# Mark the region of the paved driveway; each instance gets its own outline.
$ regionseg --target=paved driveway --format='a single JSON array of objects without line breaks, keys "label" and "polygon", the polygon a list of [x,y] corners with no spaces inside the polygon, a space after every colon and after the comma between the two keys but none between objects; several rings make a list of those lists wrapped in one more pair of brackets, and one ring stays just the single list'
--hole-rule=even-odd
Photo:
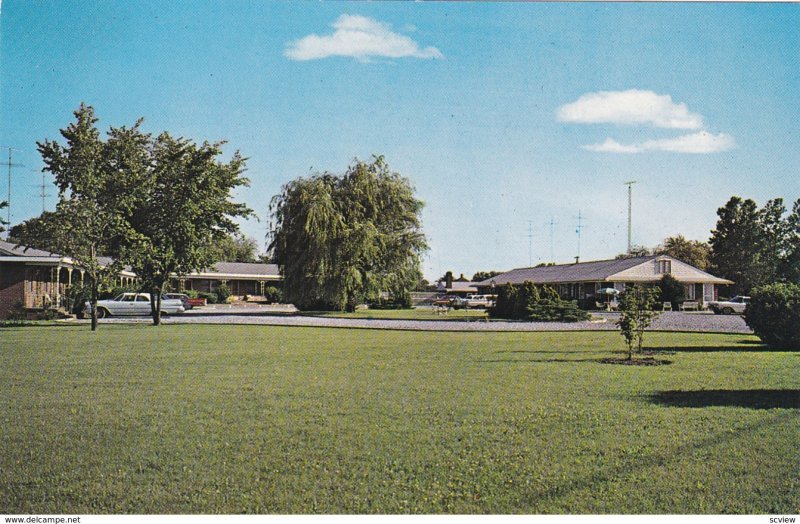
[{"label": "paved driveway", "polygon": [[[618,317],[618,313],[594,313],[594,321],[570,323],[494,321],[476,320],[472,321],[355,319],[305,316],[298,314],[288,314],[287,307],[223,307],[193,310],[182,315],[165,317],[163,324],[236,324],[380,329],[436,331],[553,331],[616,330],[614,322]],[[723,316],[706,313],[684,312],[664,312],[654,322],[650,329],[657,331],[677,331],[727,333],[752,333],[740,315]],[[149,317],[118,318],[102,319],[102,323],[150,322]],[[275,315],[282,311],[284,315]]]}]

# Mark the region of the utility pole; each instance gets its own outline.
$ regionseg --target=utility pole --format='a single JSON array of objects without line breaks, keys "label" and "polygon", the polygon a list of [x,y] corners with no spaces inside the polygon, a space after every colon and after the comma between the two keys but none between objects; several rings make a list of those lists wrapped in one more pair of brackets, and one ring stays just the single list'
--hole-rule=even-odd
[{"label": "utility pole", "polygon": [[578,222],[576,228],[576,232],[577,236],[578,244],[577,243],[578,251],[577,255],[575,258],[577,264],[580,258],[581,244],[581,237],[582,231],[586,226],[582,222],[583,218],[580,209],[577,218]]},{"label": "utility pole", "polygon": [[630,253],[632,248],[632,185],[638,181],[629,181],[622,184],[628,186],[628,212],[627,235],[627,253]]},{"label": "utility pole", "polygon": [[0,165],[8,165],[8,183],[7,206],[7,221],[10,227],[11,223],[11,205],[12,183],[12,167],[24,167],[24,164],[14,163],[12,157],[12,151],[21,152],[21,150],[6,146],[0,146],[0,149],[8,149],[8,161],[0,163]]},{"label": "utility pole", "polygon": [[533,237],[532,221],[528,219],[528,231],[527,235],[529,242],[528,250],[529,252],[529,267],[533,266],[532,265],[532,235]]}]

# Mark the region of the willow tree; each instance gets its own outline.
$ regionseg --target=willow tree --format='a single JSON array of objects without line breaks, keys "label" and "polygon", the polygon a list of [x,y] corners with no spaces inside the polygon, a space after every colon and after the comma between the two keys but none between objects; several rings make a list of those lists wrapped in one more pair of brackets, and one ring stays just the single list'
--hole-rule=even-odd
[{"label": "willow tree", "polygon": [[285,299],[302,309],[315,308],[341,310],[353,310],[358,302],[376,300],[385,292],[394,300],[402,301],[420,279],[420,256],[427,248],[419,217],[424,204],[415,197],[413,188],[408,179],[389,169],[382,156],[375,156],[371,162],[355,161],[342,176],[337,176],[327,172],[296,179],[284,185],[280,194],[273,197],[270,207],[274,222],[269,252],[282,269]]}]

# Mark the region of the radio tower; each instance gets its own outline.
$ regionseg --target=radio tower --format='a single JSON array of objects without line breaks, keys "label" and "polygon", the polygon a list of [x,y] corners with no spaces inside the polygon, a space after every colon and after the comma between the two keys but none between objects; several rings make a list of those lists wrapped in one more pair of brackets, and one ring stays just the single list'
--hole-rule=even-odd
[{"label": "radio tower", "polygon": [[[40,196],[42,200],[42,214],[46,211],[45,199],[51,195],[46,192],[47,186],[45,176],[46,175],[45,171],[41,171],[42,177],[42,181],[41,185],[33,186],[40,188]],[[32,172],[39,172],[36,170],[32,170]]]},{"label": "radio tower", "polygon": [[12,151],[21,152],[21,150],[5,146],[0,146],[0,149],[8,149],[8,161],[0,163],[0,165],[8,165],[8,184],[7,207],[7,221],[10,227],[11,219],[11,205],[12,183],[12,167],[24,167],[24,165],[19,163],[14,163],[12,157]]},{"label": "radio tower", "polygon": [[533,266],[532,265],[532,235],[533,237],[532,221],[528,220],[528,230],[527,235],[529,242],[528,250],[529,258],[529,267]]},{"label": "radio tower", "polygon": [[578,253],[575,258],[577,264],[580,258],[581,244],[581,235],[582,231],[586,226],[582,222],[583,218],[580,209],[577,218],[578,224],[577,222],[576,231],[578,243],[577,245],[578,249]]},{"label": "radio tower", "polygon": [[555,264],[554,255],[554,226],[556,223],[552,215],[548,224],[550,228],[550,262]]},{"label": "radio tower", "polygon": [[632,185],[638,181],[629,181],[622,184],[628,186],[628,211],[627,234],[627,253],[630,253],[632,248]]}]

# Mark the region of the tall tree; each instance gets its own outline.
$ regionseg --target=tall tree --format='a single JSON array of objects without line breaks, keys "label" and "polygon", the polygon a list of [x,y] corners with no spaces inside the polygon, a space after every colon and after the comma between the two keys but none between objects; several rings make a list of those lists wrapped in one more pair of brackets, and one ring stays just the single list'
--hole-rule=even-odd
[{"label": "tall tree", "polygon": [[800,222],[800,200],[794,203],[792,212],[786,217],[786,208],[781,198],[771,199],[759,210],[754,201],[733,197],[718,212],[719,220],[710,240],[712,248],[711,264],[718,274],[734,281],[734,292],[745,295],[754,287],[774,282],[790,281],[800,275],[797,263],[800,258],[800,234],[797,229]]},{"label": "tall tree", "polygon": [[503,272],[497,271],[477,271],[472,277],[471,282],[480,282],[489,279],[502,273]]},{"label": "tall tree", "polygon": [[744,200],[735,195],[722,207],[717,210],[718,220],[709,242],[712,248],[711,266],[715,274],[734,281],[734,292],[743,294],[748,292],[751,288],[762,283],[764,271],[762,265],[761,252],[762,240],[759,222],[759,215],[756,203],[750,199]]},{"label": "tall tree", "polygon": [[341,176],[323,173],[289,182],[272,200],[270,207],[276,224],[269,249],[273,258],[283,269],[285,298],[301,308],[354,309],[359,300],[376,300],[381,292],[387,292],[396,299],[404,299],[419,280],[420,255],[427,247],[421,228],[420,215],[423,203],[415,198],[413,189],[408,180],[389,169],[382,156],[375,156],[371,162],[357,161]]},{"label": "tall tree", "polygon": [[[82,104],[74,113],[76,121],[60,132],[67,144],[47,140],[37,143],[46,170],[54,174],[59,191],[59,200],[54,214],[36,224],[39,227],[26,231],[20,241],[46,242],[49,250],[71,257],[84,272],[84,279],[90,287],[91,319],[91,330],[97,330],[97,303],[100,286],[117,277],[121,265],[120,261],[103,263],[99,257],[113,253],[115,245],[127,234],[127,227],[117,210],[122,207],[131,194],[112,190],[116,174],[110,168],[106,160],[109,156],[108,144],[103,142],[95,125],[97,121],[92,107]],[[30,238],[38,233],[43,237]]]},{"label": "tall tree", "polygon": [[188,139],[171,137],[168,133],[162,133],[146,147],[140,147],[136,156],[149,154],[148,169],[138,173],[138,161],[134,158],[130,179],[139,183],[133,204],[125,211],[125,219],[132,233],[122,245],[119,254],[120,258],[130,265],[151,295],[153,324],[160,324],[161,297],[170,278],[208,267],[216,261],[216,241],[239,230],[234,218],[248,216],[253,212],[243,204],[234,202],[229,198],[232,190],[249,182],[242,175],[246,162],[237,150],[226,164],[218,160],[223,142],[197,144]]},{"label": "tall tree", "polygon": [[216,260],[226,262],[238,262],[253,263],[259,260],[257,253],[258,249],[257,241],[250,237],[245,236],[241,234],[227,234],[214,241],[213,251]]},{"label": "tall tree", "polygon": [[666,238],[661,245],[654,250],[654,254],[665,254],[678,259],[702,270],[708,269],[710,264],[711,248],[708,243],[695,240],[689,240],[679,233],[678,235]]}]

